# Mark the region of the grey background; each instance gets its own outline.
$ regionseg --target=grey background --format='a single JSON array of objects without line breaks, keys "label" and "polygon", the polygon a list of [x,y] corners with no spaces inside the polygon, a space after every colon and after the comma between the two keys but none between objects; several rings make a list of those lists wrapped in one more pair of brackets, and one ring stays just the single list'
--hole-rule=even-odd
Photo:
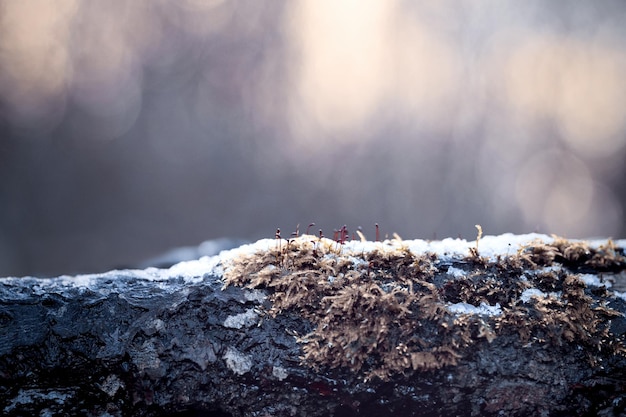
[{"label": "grey background", "polygon": [[345,223],[352,232],[359,226],[373,239],[375,222],[384,234],[398,233],[405,238],[476,237],[475,224],[481,224],[486,234],[540,232],[576,237],[624,236],[626,112],[626,8],[621,1],[560,3],[532,1],[522,3],[483,1],[410,2],[406,1],[183,1],[85,2],[67,1],[0,1],[0,275],[44,275],[97,271],[136,263],[168,249],[221,237],[253,239],[272,237],[279,226],[285,235],[314,221],[329,236]]}]

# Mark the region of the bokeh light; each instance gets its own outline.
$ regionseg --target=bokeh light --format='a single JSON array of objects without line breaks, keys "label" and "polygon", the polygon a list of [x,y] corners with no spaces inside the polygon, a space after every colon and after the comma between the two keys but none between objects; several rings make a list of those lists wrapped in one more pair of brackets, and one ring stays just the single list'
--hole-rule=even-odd
[{"label": "bokeh light", "polygon": [[553,120],[563,140],[582,156],[591,157],[609,155],[621,149],[626,139],[623,134],[626,124],[626,85],[621,81],[626,70],[626,53],[603,44],[594,39],[574,40],[564,37],[542,37],[530,39],[512,53],[508,63],[509,78],[507,83],[510,101],[521,116],[530,120],[544,118]]},{"label": "bokeh light", "polygon": [[626,126],[626,5],[619,1],[558,3],[537,1],[512,4],[486,1],[264,0],[147,0],[102,2],[13,0],[0,2],[0,275],[53,274],[100,270],[134,264],[175,246],[186,246],[222,236],[251,239],[272,237],[277,226],[288,232],[314,221],[327,235],[344,224],[373,238],[373,223],[380,223],[384,235],[396,232],[406,238],[474,237],[476,222],[489,234],[541,231],[573,237],[625,236]]}]

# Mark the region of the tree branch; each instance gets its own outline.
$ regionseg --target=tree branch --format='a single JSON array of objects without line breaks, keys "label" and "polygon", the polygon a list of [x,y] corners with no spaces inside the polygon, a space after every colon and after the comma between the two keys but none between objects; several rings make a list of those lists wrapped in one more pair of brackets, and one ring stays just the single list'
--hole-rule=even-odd
[{"label": "tree branch", "polygon": [[176,265],[169,269],[128,270],[73,277],[0,279],[0,409],[4,415],[113,415],[160,416],[193,411],[202,415],[219,412],[234,416],[421,415],[591,415],[623,412],[626,402],[626,369],[624,342],[626,323],[624,242],[582,242],[539,236],[487,236],[475,242],[448,240],[439,242],[403,241],[341,243],[306,235],[287,241],[266,240],[212,257]]}]

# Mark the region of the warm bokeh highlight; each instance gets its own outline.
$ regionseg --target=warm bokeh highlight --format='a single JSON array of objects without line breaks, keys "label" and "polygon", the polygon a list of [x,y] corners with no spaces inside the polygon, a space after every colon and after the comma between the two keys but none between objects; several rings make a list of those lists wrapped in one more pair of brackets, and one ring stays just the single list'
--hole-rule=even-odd
[{"label": "warm bokeh highlight", "polygon": [[474,236],[474,224],[481,223],[487,233],[540,231],[573,237],[624,236],[625,230],[626,82],[626,6],[617,1],[598,4],[575,0],[566,6],[545,2],[511,4],[469,1],[416,2],[361,0],[236,1],[220,0],[78,2],[74,1],[11,0],[0,3],[0,275],[84,271],[134,263],[168,248],[222,236],[254,238],[272,236],[276,227],[287,229],[314,221],[328,233],[346,223],[352,230],[360,225],[371,238],[374,223],[407,237]]}]

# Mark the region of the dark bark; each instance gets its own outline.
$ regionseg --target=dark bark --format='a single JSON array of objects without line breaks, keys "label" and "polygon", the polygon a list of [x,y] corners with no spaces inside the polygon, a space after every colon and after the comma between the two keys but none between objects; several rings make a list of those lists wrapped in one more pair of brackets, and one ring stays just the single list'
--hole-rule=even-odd
[{"label": "dark bark", "polygon": [[[152,280],[149,271],[120,271],[78,279],[80,286],[67,277],[49,279],[7,278],[0,281],[0,413],[4,415],[43,415],[150,416],[179,415],[288,416],[378,416],[382,415],[413,416],[527,415],[623,415],[626,404],[626,363],[623,356],[607,349],[597,352],[575,341],[556,344],[522,342],[518,333],[504,332],[491,341],[482,338],[461,351],[456,365],[395,375],[386,381],[375,379],[365,382],[362,375],[343,368],[314,367],[301,363],[302,347],[292,334],[303,335],[313,330],[313,324],[292,310],[273,317],[264,313],[270,306],[268,292],[231,286],[223,290],[221,278],[208,274],[198,280],[183,276]],[[626,313],[625,301],[602,289],[588,287],[585,295],[608,302],[607,308]],[[498,275],[495,267],[460,259],[439,265],[436,278],[452,266],[469,270],[474,268]],[[621,316],[611,318],[611,335],[621,339],[626,331],[626,320]]]}]

